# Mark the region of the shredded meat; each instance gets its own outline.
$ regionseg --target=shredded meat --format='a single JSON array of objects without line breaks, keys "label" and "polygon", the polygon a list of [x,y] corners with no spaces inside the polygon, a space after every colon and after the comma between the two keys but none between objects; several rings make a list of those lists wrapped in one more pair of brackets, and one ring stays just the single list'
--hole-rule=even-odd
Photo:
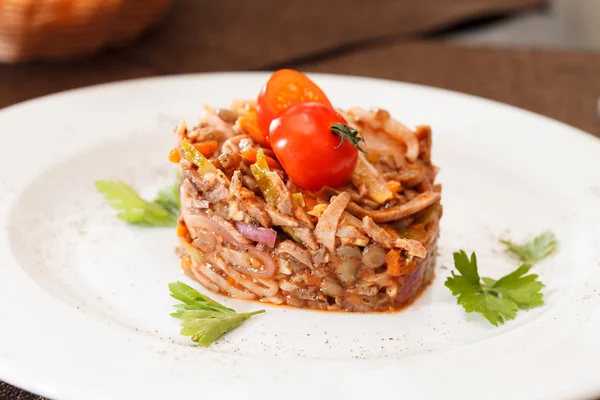
[{"label": "shredded meat", "polygon": [[243,208],[252,219],[264,227],[272,227],[272,222],[270,217],[266,211],[264,211],[264,202],[252,192],[242,186],[240,171],[237,171],[233,174],[229,190],[232,196],[239,200]]},{"label": "shredded meat", "polygon": [[366,209],[352,202],[349,203],[347,207],[348,211],[354,215],[361,218],[368,216],[378,223],[394,221],[416,213],[440,201],[441,197],[439,193],[432,191],[420,194],[408,202],[395,207],[385,209],[371,210]]},{"label": "shredded meat", "polygon": [[307,227],[296,227],[291,229],[294,235],[305,245],[311,250],[318,250],[318,245],[312,230]]},{"label": "shredded meat", "polygon": [[411,255],[417,257],[423,258],[427,255],[427,251],[423,244],[418,241],[410,239],[405,239],[399,238],[394,241],[394,246],[405,250]]},{"label": "shredded meat", "polygon": [[371,286],[362,286],[350,289],[348,289],[349,292],[358,294],[366,296],[374,296],[378,293],[379,289],[378,287],[374,285],[369,285]]},{"label": "shredded meat", "polygon": [[394,179],[398,181],[405,187],[413,187],[420,183],[426,176],[426,169],[416,164],[408,164],[402,169],[398,172],[388,175],[389,179]]},{"label": "shredded meat", "polygon": [[[318,191],[307,191],[295,184],[283,169],[273,167],[257,180],[252,173],[248,149],[262,151],[271,158],[277,159],[272,149],[261,147],[244,128],[240,118],[257,109],[254,101],[236,102],[232,110],[205,107],[199,125],[189,130],[184,122],[175,129],[176,141],[181,157],[179,164],[181,211],[177,232],[181,242],[178,252],[184,261],[181,266],[187,274],[209,289],[238,298],[317,309],[362,312],[395,310],[411,302],[429,283],[433,276],[439,220],[442,214],[440,186],[435,180],[437,168],[431,164],[431,128],[420,126],[413,132],[383,110],[352,109],[345,114],[349,123],[364,134],[369,155],[362,155],[351,179],[342,187],[325,187]],[[199,168],[186,158],[181,146],[183,139],[195,146],[204,141],[217,141],[219,148],[211,154],[210,161],[217,169]],[[263,192],[272,188],[277,195],[266,198]]]},{"label": "shredded meat", "polygon": [[322,213],[316,226],[315,231],[315,235],[319,243],[326,247],[329,251],[333,252],[335,249],[335,234],[337,230],[337,226],[340,219],[350,200],[350,195],[344,192],[337,196]]},{"label": "shredded meat", "polygon": [[221,147],[221,154],[239,153],[241,149],[248,145],[252,143],[252,142],[248,135],[244,134],[240,134],[231,137],[224,141]]},{"label": "shredded meat", "polygon": [[289,240],[285,240],[278,245],[275,252],[291,255],[290,256],[309,267],[312,267],[311,257],[310,253],[299,245],[294,242]]},{"label": "shredded meat", "polygon": [[318,265],[324,264],[328,262],[329,260],[329,254],[325,248],[319,248],[319,249],[313,252],[312,255],[312,260],[313,264]]},{"label": "shredded meat", "polygon": [[210,180],[208,184],[212,185],[212,189],[207,191],[204,193],[205,197],[208,201],[216,203],[227,198],[229,194],[228,188],[225,186],[225,182],[219,178],[221,178],[219,173],[215,174],[206,174],[205,177],[206,180]]},{"label": "shredded meat", "polygon": [[363,218],[363,227],[366,233],[377,243],[386,248],[391,248],[396,247],[407,251],[411,255],[416,257],[425,258],[427,252],[424,246],[418,241],[410,239],[405,239],[394,237],[383,228],[376,224],[368,215]]},{"label": "shredded meat", "polygon": [[185,181],[186,178],[190,182],[195,185],[198,190],[202,193],[206,199],[212,202],[217,202],[228,197],[229,193],[227,186],[227,179],[220,170],[215,173],[206,174],[201,177],[198,172],[192,169],[182,169],[182,176]]},{"label": "shredded meat", "polygon": [[328,187],[325,187],[320,191],[329,197],[337,195],[343,192],[349,193],[351,197],[351,201],[358,203],[370,208],[375,208],[379,207],[379,203],[376,202],[370,199],[365,197],[365,192],[360,193],[351,189],[347,189],[341,190]]},{"label": "shredded meat", "polygon": [[408,160],[415,161],[419,154],[419,142],[414,132],[400,122],[392,118],[389,113],[383,110],[375,110],[369,111],[356,107],[349,110],[347,114],[351,116],[349,120],[361,123],[371,128],[366,131],[366,140],[369,146],[379,146],[379,148],[394,147],[393,141],[397,141],[404,144],[406,148],[406,156]]},{"label": "shredded meat", "polygon": [[222,133],[227,138],[234,136],[234,132],[231,124],[224,121],[216,115],[205,110],[201,117],[201,123],[203,123],[213,127],[216,130]]},{"label": "shredded meat", "polygon": [[279,203],[277,207],[277,210],[286,215],[291,215],[293,210],[293,200],[289,191],[280,176],[275,172],[269,172],[268,175],[269,178],[273,183],[277,192],[279,200]]},{"label": "shredded meat", "polygon": [[365,216],[362,221],[362,225],[364,230],[366,234],[370,237],[377,243],[386,248],[392,248],[394,244],[394,240],[387,231],[376,224],[371,217]]},{"label": "shredded meat", "polygon": [[231,176],[235,171],[239,169],[242,161],[241,153],[237,152],[232,152],[230,153],[223,153],[218,156],[218,159],[221,167],[227,176]]},{"label": "shredded meat", "polygon": [[295,227],[299,225],[299,221],[290,216],[285,215],[281,213],[272,207],[264,203],[263,206],[269,216],[272,220],[273,224],[277,226]]},{"label": "shredded meat", "polygon": [[366,246],[369,242],[369,238],[364,235],[357,227],[349,225],[344,225],[337,230],[336,235],[340,239],[342,244],[350,244],[358,246]]}]

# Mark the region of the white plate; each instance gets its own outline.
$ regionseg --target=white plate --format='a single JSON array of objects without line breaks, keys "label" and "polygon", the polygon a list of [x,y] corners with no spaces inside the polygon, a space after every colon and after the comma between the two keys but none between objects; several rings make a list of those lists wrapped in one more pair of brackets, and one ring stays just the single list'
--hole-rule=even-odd
[{"label": "white plate", "polygon": [[[416,303],[401,313],[373,315],[330,313],[271,307],[208,349],[193,347],[188,339],[178,336],[178,322],[169,316],[173,302],[166,285],[178,279],[189,281],[179,273],[173,229],[132,228],[118,221],[92,186],[96,179],[123,179],[148,194],[173,180],[175,171],[165,160],[173,141],[172,126],[183,117],[194,123],[203,102],[226,107],[233,98],[253,98],[268,75],[237,73],[183,76],[118,83],[62,93],[1,110],[0,114],[0,379],[54,399],[174,399],[191,397],[253,399],[294,398],[366,399],[377,395],[400,396],[412,399],[437,397],[534,399],[575,398],[600,393],[600,145],[600,141],[561,123],[515,108],[474,97],[421,86],[370,79],[323,75],[313,75],[337,106],[382,106],[408,124],[431,124],[434,131],[434,160],[442,169],[444,214],[436,281]],[[520,315],[497,329],[477,315],[466,315],[443,284],[450,270],[453,250],[477,250],[482,274],[494,277],[514,269],[517,264],[503,253],[498,238],[526,239],[546,229],[554,230],[560,241],[560,252],[534,267],[545,284],[546,306]],[[261,304],[218,298],[238,310],[255,310]]]}]

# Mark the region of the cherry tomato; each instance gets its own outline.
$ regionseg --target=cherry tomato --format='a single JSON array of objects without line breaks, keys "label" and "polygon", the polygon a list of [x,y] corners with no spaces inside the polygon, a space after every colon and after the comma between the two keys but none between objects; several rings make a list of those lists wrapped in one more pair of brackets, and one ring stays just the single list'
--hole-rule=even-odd
[{"label": "cherry tomato", "polygon": [[267,142],[269,142],[270,126],[273,119],[277,117],[284,111],[294,105],[305,102],[315,102],[324,104],[331,107],[331,103],[321,89],[315,84],[305,75],[298,71],[286,69],[282,69],[274,73],[262,88],[257,100],[257,110],[258,124]]},{"label": "cherry tomato", "polygon": [[357,162],[359,142],[363,140],[359,132],[348,126],[346,120],[331,107],[320,103],[301,103],[289,108],[273,121],[270,128],[271,144],[274,152],[282,166],[293,182],[305,189],[312,190],[320,190],[323,186],[340,187],[347,183],[352,174]]}]

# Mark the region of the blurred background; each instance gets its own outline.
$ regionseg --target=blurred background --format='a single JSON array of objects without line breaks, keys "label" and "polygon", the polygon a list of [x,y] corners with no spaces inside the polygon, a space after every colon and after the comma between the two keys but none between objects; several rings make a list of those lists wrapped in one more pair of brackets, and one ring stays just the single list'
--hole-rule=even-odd
[{"label": "blurred background", "polygon": [[[600,137],[600,0],[251,0],[0,0],[0,108],[43,95],[89,85],[126,79],[173,74],[218,71],[270,70],[287,67],[303,70],[379,77],[430,85],[469,93],[516,105],[568,123]],[[0,382],[0,399],[40,399],[34,396]]]},{"label": "blurred background", "polygon": [[171,74],[239,70],[270,70],[286,66],[303,70],[381,77],[419,83],[461,91],[498,100],[544,114],[600,135],[598,100],[600,93],[600,0],[289,0],[284,2],[276,0],[0,0],[0,107],[58,91],[116,80]]}]

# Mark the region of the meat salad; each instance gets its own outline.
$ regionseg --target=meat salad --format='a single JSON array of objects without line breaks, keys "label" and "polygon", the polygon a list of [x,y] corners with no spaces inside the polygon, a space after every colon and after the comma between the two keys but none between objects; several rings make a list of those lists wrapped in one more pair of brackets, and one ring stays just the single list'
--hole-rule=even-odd
[{"label": "meat salad", "polygon": [[367,312],[396,310],[412,302],[433,279],[440,219],[442,214],[440,185],[435,183],[437,169],[431,162],[431,130],[427,125],[411,130],[382,109],[334,109],[320,89],[305,76],[295,71],[276,71],[256,101],[234,101],[228,109],[205,108],[199,124],[190,128],[183,122],[175,128],[177,144],[169,156],[179,167],[181,208],[177,230],[182,269],[209,290],[233,297],[295,307],[339,311]]}]

